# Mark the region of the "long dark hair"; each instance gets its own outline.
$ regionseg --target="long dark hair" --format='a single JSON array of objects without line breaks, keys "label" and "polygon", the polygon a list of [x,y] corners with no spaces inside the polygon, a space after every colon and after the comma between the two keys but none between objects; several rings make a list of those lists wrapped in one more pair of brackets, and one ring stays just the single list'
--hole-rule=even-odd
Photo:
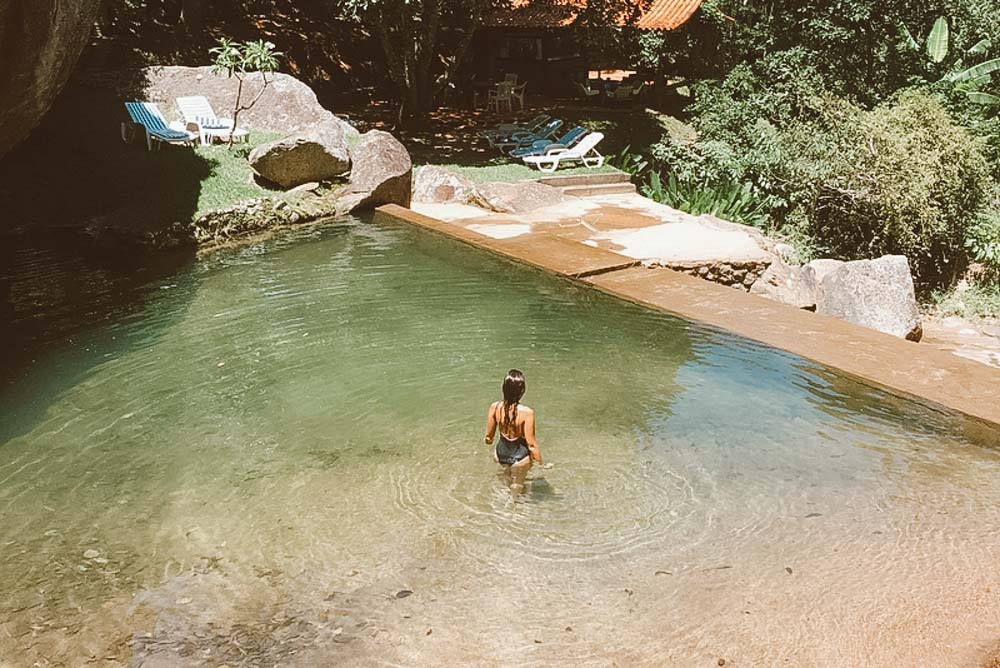
[{"label": "long dark hair", "polygon": [[523,373],[519,370],[515,369],[511,369],[505,377],[502,386],[503,397],[502,410],[500,425],[503,430],[510,434],[510,428],[516,424],[518,403],[525,391],[525,378]]}]

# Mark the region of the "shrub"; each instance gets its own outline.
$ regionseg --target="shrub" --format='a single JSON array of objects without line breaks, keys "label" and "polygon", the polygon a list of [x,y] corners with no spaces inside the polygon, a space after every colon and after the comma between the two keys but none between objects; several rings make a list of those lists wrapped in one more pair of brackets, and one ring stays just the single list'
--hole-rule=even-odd
[{"label": "shrub", "polygon": [[967,233],[985,203],[990,185],[990,172],[979,143],[951,119],[936,97],[920,91],[906,91],[895,100],[867,113],[841,101],[829,101],[817,119],[796,126],[783,136],[783,148],[791,158],[785,176],[803,192],[811,233],[839,257],[871,257],[891,253],[907,255],[919,284],[936,285],[953,280],[965,267]]},{"label": "shrub", "polygon": [[972,261],[982,264],[989,279],[996,283],[1000,283],[1000,210],[991,209],[974,218],[967,231],[965,245]]}]

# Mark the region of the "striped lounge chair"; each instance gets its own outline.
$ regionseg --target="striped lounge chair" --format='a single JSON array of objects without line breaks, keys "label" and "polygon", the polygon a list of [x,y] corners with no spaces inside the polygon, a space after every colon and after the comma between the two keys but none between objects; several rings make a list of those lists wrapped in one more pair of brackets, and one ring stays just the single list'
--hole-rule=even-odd
[{"label": "striped lounge chair", "polygon": [[233,119],[217,117],[208,99],[202,96],[177,97],[177,103],[185,122],[189,126],[193,124],[197,129],[202,145],[210,145],[215,137],[228,141],[231,133],[233,140],[249,141],[249,132],[244,128],[234,128]]},{"label": "striped lounge chair", "polygon": [[125,106],[133,122],[144,127],[147,147],[150,151],[154,149],[154,141],[157,149],[162,143],[173,144],[179,143],[186,144],[191,144],[198,135],[184,130],[173,129],[169,126],[155,103],[147,102],[125,102]]}]

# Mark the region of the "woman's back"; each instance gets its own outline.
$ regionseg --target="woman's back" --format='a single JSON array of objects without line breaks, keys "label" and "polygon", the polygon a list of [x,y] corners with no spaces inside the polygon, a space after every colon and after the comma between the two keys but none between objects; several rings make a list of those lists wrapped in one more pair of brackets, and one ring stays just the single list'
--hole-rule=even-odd
[{"label": "woman's back", "polygon": [[525,437],[527,420],[533,415],[533,410],[529,407],[522,404],[516,403],[511,406],[507,405],[502,401],[496,401],[491,408],[494,415],[494,419],[499,428],[500,435],[508,440],[518,440]]}]

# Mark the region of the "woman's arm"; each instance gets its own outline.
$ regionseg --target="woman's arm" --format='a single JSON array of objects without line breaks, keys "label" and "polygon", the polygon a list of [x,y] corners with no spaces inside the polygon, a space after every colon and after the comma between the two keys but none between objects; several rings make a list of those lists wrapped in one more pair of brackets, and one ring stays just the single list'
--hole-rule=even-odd
[{"label": "woman's arm", "polygon": [[531,459],[539,464],[543,463],[539,448],[535,438],[535,422],[534,411],[526,412],[524,426],[524,433]]},{"label": "woman's arm", "polygon": [[486,444],[492,444],[497,426],[495,415],[497,402],[494,402],[489,409],[487,421],[487,428],[485,438],[484,440]]}]

